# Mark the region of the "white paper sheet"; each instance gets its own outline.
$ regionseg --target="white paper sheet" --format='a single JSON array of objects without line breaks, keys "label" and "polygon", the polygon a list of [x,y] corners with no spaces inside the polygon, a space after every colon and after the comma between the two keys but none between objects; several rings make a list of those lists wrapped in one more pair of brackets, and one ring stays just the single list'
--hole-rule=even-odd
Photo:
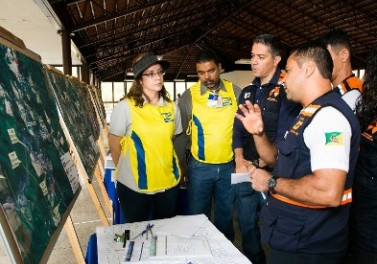
[{"label": "white paper sheet", "polygon": [[203,214],[200,215],[178,216],[168,219],[164,219],[166,220],[164,224],[154,229],[155,235],[172,235],[185,238],[191,238],[203,225],[207,221],[209,221],[207,217]]},{"label": "white paper sheet", "polygon": [[[97,227],[96,231],[97,235],[98,259],[98,264],[130,264],[130,262],[125,262],[125,248],[123,248],[123,243],[114,241],[115,234],[121,235],[125,229],[131,230],[130,238],[135,236],[145,229],[148,223],[154,224],[153,232],[157,234],[157,229],[166,231],[171,230],[175,232],[181,228],[181,231],[190,227],[191,231],[196,230],[191,238],[196,241],[191,245],[181,244],[178,249],[179,252],[188,248],[195,248],[197,254],[177,256],[172,256],[165,258],[156,257],[138,261],[138,264],[144,263],[155,264],[217,264],[227,264],[231,263],[244,264],[251,264],[251,262],[220,232],[213,225],[204,215],[195,215],[193,216],[179,216],[167,219],[149,221],[104,227]],[[203,251],[202,243],[204,237],[207,241],[212,254],[202,253],[207,251]],[[197,250],[198,246],[202,250]],[[146,239],[145,236],[140,239]],[[187,235],[191,232],[187,232]]]},{"label": "white paper sheet", "polygon": [[231,176],[231,184],[236,184],[244,182],[251,182],[250,176],[249,173],[232,173]]}]

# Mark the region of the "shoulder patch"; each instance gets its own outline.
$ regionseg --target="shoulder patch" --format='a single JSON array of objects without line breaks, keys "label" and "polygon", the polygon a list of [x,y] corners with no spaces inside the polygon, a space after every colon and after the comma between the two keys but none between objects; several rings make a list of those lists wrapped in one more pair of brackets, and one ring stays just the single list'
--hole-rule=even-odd
[{"label": "shoulder patch", "polygon": [[339,146],[344,145],[343,140],[343,132],[327,132],[325,133],[326,141],[325,145],[328,146]]},{"label": "shoulder patch", "polygon": [[310,105],[305,108],[301,111],[301,114],[304,116],[310,117],[320,108],[322,107],[319,105],[312,105],[314,104]]}]

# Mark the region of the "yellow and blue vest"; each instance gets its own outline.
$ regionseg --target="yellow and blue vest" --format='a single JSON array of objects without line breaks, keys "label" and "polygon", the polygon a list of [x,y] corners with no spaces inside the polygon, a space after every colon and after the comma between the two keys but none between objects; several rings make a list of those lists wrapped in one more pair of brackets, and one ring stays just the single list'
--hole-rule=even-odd
[{"label": "yellow and blue vest", "polygon": [[189,136],[191,132],[191,152],[194,158],[204,163],[217,164],[229,162],[233,159],[232,140],[234,117],[238,107],[232,83],[223,79],[225,90],[220,89],[217,95],[221,98],[217,107],[211,106],[209,104],[209,98],[214,93],[208,90],[202,95],[200,89],[201,85],[200,81],[193,85],[190,89],[192,101],[192,116],[187,133]]},{"label": "yellow and blue vest", "polygon": [[149,192],[158,191],[171,188],[177,185],[180,180],[180,172],[178,164],[178,159],[173,147],[173,140],[175,122],[174,121],[174,104],[169,102],[162,106],[157,106],[146,103],[142,107],[136,106],[133,100],[127,99],[129,104],[131,112],[131,134],[122,138],[121,142],[122,148],[122,155],[125,155],[127,151],[130,161],[133,179],[141,192]]}]

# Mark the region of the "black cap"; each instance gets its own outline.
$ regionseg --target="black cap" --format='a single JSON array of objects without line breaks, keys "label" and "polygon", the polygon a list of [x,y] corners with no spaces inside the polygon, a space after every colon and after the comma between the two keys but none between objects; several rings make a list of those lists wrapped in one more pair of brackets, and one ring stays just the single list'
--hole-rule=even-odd
[{"label": "black cap", "polygon": [[157,56],[151,53],[147,53],[146,55],[142,57],[134,63],[133,68],[134,77],[136,78],[147,68],[152,65],[157,63],[161,65],[162,68],[166,70],[168,67],[169,69],[170,64],[168,61],[160,60],[158,60]]}]

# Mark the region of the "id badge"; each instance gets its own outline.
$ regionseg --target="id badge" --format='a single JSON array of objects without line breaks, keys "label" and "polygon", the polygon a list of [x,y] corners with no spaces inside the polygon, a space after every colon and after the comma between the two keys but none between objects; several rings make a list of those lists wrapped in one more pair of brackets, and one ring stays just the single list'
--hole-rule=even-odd
[{"label": "id badge", "polygon": [[208,98],[208,106],[213,107],[222,107],[222,101],[220,96],[216,94],[210,94]]}]

